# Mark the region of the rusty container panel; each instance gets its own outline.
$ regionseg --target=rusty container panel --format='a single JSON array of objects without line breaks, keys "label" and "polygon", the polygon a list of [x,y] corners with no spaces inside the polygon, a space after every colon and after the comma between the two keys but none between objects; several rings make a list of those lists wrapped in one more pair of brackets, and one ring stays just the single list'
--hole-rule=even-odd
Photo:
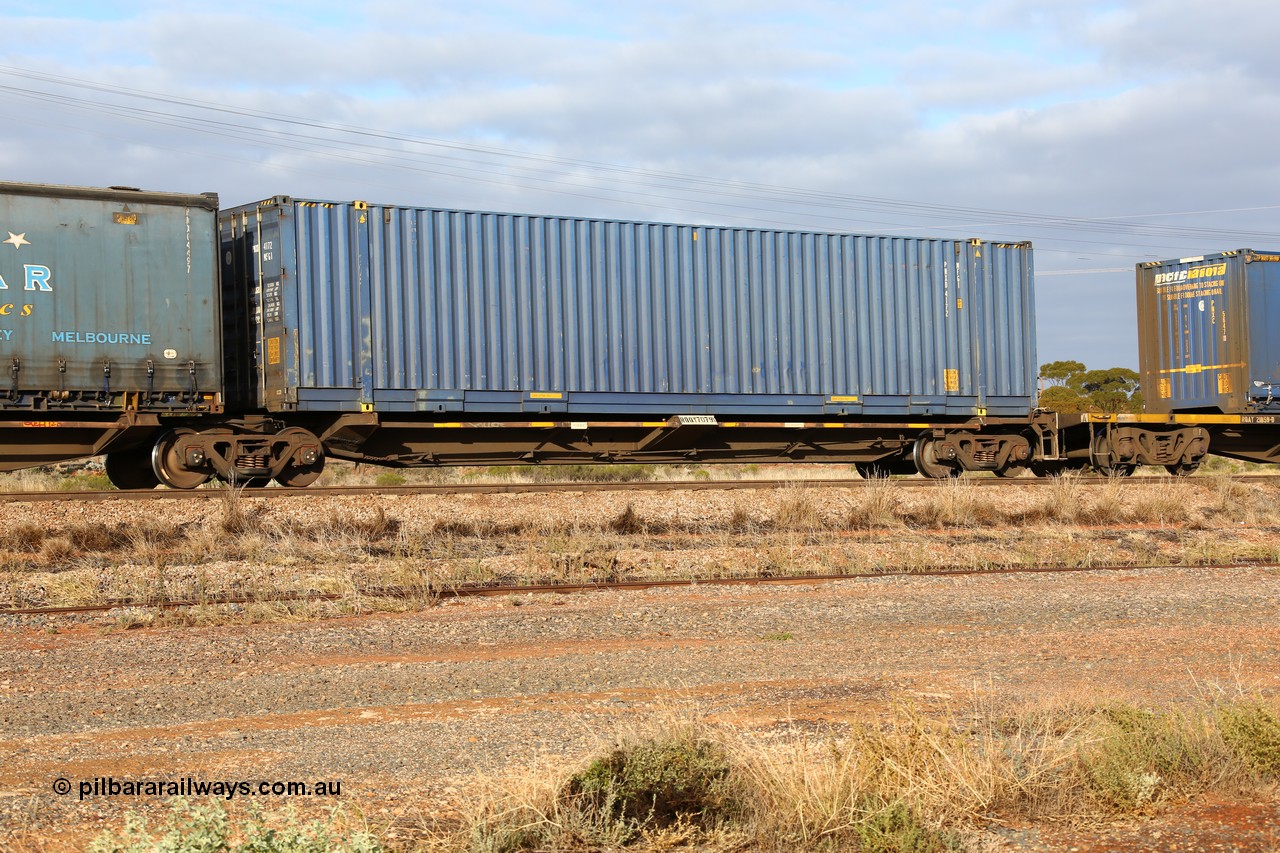
[{"label": "rusty container panel", "polygon": [[0,384],[0,409],[17,410],[36,408],[55,413],[81,410],[108,411],[129,407],[164,410],[213,407],[221,390],[221,302],[216,263],[216,196],[10,183],[0,183]]},{"label": "rusty container panel", "polygon": [[1280,327],[1280,253],[1243,250],[1139,265],[1136,272],[1139,326],[1140,371],[1146,410],[1153,413],[1194,412],[1240,414],[1280,411],[1280,336],[1274,331]]},{"label": "rusty container panel", "polygon": [[1030,245],[557,217],[278,198],[222,212],[224,275],[264,309],[253,337],[261,366],[257,397],[269,408],[483,413],[570,412],[586,415],[949,415],[1024,415],[1033,407],[1036,373]]}]

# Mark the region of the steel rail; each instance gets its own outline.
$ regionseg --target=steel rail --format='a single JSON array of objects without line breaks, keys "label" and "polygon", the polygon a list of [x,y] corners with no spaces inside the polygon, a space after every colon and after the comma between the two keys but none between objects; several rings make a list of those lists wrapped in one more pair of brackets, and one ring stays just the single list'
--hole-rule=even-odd
[{"label": "steel rail", "polygon": [[[328,487],[236,489],[235,493],[244,498],[376,496],[482,494],[533,494],[574,492],[763,490],[793,488],[866,488],[886,481],[857,479],[769,479],[765,480],[508,483],[486,484],[432,484],[389,486],[338,486]],[[0,502],[43,502],[69,500],[91,501],[199,500],[220,499],[231,490],[227,487],[186,490],[163,489],[143,490],[43,491],[0,492]],[[1119,479],[1100,477],[1081,477],[1074,481],[1082,485],[1171,483],[1176,482],[1204,482],[1209,477],[1177,478],[1162,476],[1142,476]],[[958,482],[979,487],[1046,487],[1056,481],[1052,478],[1008,478],[962,477]],[[901,477],[888,480],[897,487],[924,488],[957,481]],[[1280,476],[1269,474],[1232,476],[1234,481],[1280,483]]]},{"label": "steel rail", "polygon": [[1093,566],[1033,566],[994,568],[943,568],[924,570],[895,570],[861,573],[635,580],[537,584],[481,584],[425,589],[392,587],[358,590],[353,593],[286,593],[270,596],[212,596],[196,600],[144,601],[113,600],[100,604],[0,609],[0,616],[88,614],[121,609],[175,609],[208,606],[332,601],[355,597],[384,598],[457,598],[541,594],[574,594],[604,591],[639,591],[664,588],[690,588],[702,586],[776,586],[821,584],[842,581],[919,577],[963,577],[979,575],[1068,574],[1091,572],[1119,573],[1164,568],[1226,569],[1248,567],[1278,568],[1280,564],[1267,561],[1238,561],[1233,563],[1180,566],[1169,564],[1116,564]]}]

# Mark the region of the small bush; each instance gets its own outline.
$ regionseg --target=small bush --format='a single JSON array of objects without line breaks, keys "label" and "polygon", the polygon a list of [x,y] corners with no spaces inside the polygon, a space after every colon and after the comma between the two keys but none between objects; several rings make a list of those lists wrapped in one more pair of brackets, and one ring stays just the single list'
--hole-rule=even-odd
[{"label": "small bush", "polygon": [[394,471],[388,471],[378,474],[374,482],[376,486],[385,488],[403,486],[408,481],[404,475]]},{"label": "small bush", "polygon": [[554,482],[558,481],[577,482],[633,482],[653,480],[656,472],[656,465],[624,464],[585,464],[583,465],[542,465],[525,467],[522,471],[538,482]]},{"label": "small bush", "polygon": [[1280,718],[1270,709],[1258,703],[1246,703],[1223,706],[1217,709],[1217,723],[1224,741],[1231,750],[1258,775],[1269,780],[1280,780]]},{"label": "small bush", "polygon": [[1192,793],[1201,788],[1215,759],[1211,733],[1202,719],[1194,719],[1177,712],[1156,712],[1117,704],[1100,709],[1097,719],[1097,740],[1081,749],[1082,774],[1091,799],[1104,813],[1123,814],[1146,811],[1169,795]]},{"label": "small bush", "polygon": [[106,491],[116,489],[104,472],[94,472],[86,471],[74,474],[60,481],[57,488],[62,491]]},{"label": "small bush", "polygon": [[859,853],[938,853],[960,849],[960,837],[953,833],[943,832],[924,825],[905,803],[899,801],[894,803],[868,809],[867,817],[853,828]]},{"label": "small bush", "polygon": [[618,747],[598,758],[569,780],[564,793],[578,808],[598,818],[602,824],[627,824],[637,830],[671,826],[681,822],[707,826],[725,817],[731,811],[732,801],[729,790],[730,760],[724,748],[714,741],[687,732],[669,738],[646,740]]}]

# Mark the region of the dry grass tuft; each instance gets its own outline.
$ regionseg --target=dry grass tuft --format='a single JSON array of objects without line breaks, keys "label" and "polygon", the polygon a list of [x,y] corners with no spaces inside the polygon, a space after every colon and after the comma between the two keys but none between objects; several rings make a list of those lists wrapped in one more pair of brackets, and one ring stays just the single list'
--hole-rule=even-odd
[{"label": "dry grass tuft", "polygon": [[890,528],[901,525],[899,490],[889,478],[879,478],[873,480],[858,493],[858,498],[849,511],[847,517],[848,528],[856,530],[870,530]]},{"label": "dry grass tuft", "polygon": [[1280,730],[1274,711],[1262,704],[1202,705],[1162,712],[1114,702],[1100,707],[1073,706],[1008,713],[984,711],[966,720],[933,719],[911,704],[897,705],[887,725],[866,724],[822,739],[797,731],[776,742],[690,720],[674,725],[668,720],[643,737],[625,736],[575,771],[541,769],[539,775],[494,783],[477,801],[461,835],[473,849],[526,850],[596,848],[652,841],[652,830],[679,825],[696,844],[733,838],[749,849],[936,851],[959,849],[963,839],[991,823],[1104,819],[1154,813],[1174,802],[1209,791],[1261,791],[1275,776]]},{"label": "dry grass tuft", "polygon": [[[613,849],[627,845],[653,850],[656,843],[690,845],[698,849],[717,849],[716,839],[726,839],[725,827],[739,815],[739,806],[731,754],[721,738],[700,722],[661,716],[640,729],[620,732],[618,738],[573,772],[541,766],[530,773],[488,780],[478,795],[471,799],[464,830],[452,839],[454,849],[515,851]],[[726,850],[740,847],[742,839],[737,837]]]},{"label": "dry grass tuft", "polygon": [[42,526],[29,523],[22,523],[10,528],[6,536],[6,541],[9,548],[22,553],[36,553],[40,551],[46,536],[46,529]]},{"label": "dry grass tuft", "polygon": [[963,479],[939,480],[935,488],[920,490],[926,493],[916,502],[902,511],[904,521],[911,525],[928,529],[956,527],[992,527],[1003,523],[1005,517],[985,495],[980,494],[980,488]]},{"label": "dry grass tuft", "polygon": [[266,516],[269,511],[267,501],[260,500],[248,507],[241,494],[242,489],[228,487],[223,490],[221,501],[222,510],[221,529],[225,532],[236,536],[263,532]]},{"label": "dry grass tuft", "polygon": [[815,497],[809,489],[789,487],[785,490],[773,519],[773,526],[780,530],[800,532],[810,532],[824,529],[828,526],[819,508]]},{"label": "dry grass tuft", "polygon": [[628,503],[621,513],[608,522],[607,527],[610,531],[622,535],[632,535],[644,532],[647,528],[647,523],[636,513],[632,503]]}]

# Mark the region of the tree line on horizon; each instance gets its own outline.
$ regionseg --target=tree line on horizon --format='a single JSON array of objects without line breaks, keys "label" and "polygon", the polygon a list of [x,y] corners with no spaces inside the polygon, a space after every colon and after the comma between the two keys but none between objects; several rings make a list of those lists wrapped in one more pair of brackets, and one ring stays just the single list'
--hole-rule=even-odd
[{"label": "tree line on horizon", "polygon": [[1038,405],[1043,408],[1066,413],[1090,412],[1111,413],[1142,413],[1144,403],[1140,390],[1140,376],[1135,370],[1119,367],[1090,370],[1085,364],[1071,359],[1043,364],[1040,368],[1041,387]]}]

